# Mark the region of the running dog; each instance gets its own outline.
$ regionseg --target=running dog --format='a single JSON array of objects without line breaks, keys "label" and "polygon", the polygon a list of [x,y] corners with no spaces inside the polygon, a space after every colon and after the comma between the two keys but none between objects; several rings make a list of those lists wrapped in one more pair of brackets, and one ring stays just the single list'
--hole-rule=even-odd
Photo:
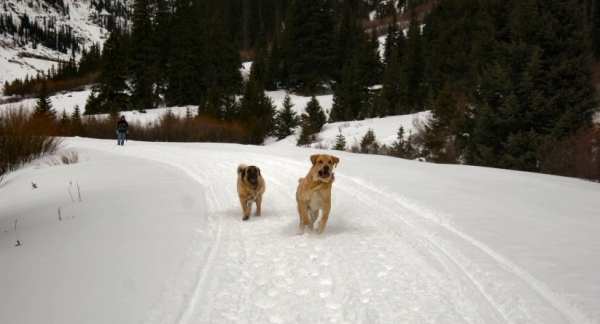
[{"label": "running dog", "polygon": [[312,166],[308,173],[304,178],[300,178],[296,193],[297,206],[299,215],[299,234],[303,234],[306,226],[313,228],[313,224],[317,219],[321,210],[322,216],[317,229],[317,234],[322,234],[325,229],[331,209],[331,193],[332,185],[335,179],[333,171],[339,162],[339,158],[332,155],[324,154],[315,154],[310,157]]},{"label": "running dog", "polygon": [[240,164],[237,169],[238,178],[237,179],[237,188],[239,199],[243,212],[243,221],[248,220],[249,218],[253,203],[256,203],[256,209],[255,216],[260,216],[261,212],[262,197],[266,189],[266,185],[258,167],[254,166],[248,166],[244,164]]}]

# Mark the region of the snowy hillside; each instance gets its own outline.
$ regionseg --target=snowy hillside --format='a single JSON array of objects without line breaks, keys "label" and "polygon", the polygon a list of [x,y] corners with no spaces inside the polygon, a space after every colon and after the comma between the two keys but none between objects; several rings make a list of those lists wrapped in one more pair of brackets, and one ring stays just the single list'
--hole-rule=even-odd
[{"label": "snowy hillside", "polygon": [[[5,15],[11,15],[14,23],[19,26],[22,17],[25,13],[31,22],[35,21],[41,26],[49,26],[53,29],[59,29],[63,27],[69,27],[79,43],[89,49],[92,44],[102,44],[108,35],[106,29],[100,27],[99,23],[107,13],[106,11],[97,12],[92,5],[92,0],[62,0],[63,8],[68,8],[68,12],[50,4],[50,2],[35,0],[1,0],[0,5],[1,13]],[[40,46],[34,47],[30,44],[26,46],[20,46],[16,44],[12,35],[4,35],[0,32],[0,84],[3,85],[6,81],[10,82],[16,78],[23,79],[27,76],[36,76],[39,71],[47,71],[60,60],[67,61],[71,57],[71,53],[66,54]],[[124,4],[129,0],[123,0]]]}]

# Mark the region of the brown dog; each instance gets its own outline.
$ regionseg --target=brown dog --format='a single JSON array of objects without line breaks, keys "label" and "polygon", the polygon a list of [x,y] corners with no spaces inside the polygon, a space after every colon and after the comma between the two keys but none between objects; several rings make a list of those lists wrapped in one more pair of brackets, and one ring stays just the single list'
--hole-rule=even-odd
[{"label": "brown dog", "polygon": [[313,229],[313,225],[319,215],[319,211],[322,211],[322,216],[317,229],[318,234],[323,233],[328,219],[331,207],[331,191],[332,185],[335,179],[333,171],[339,162],[339,158],[332,155],[324,154],[315,154],[310,157],[312,166],[305,178],[299,179],[299,183],[296,194],[297,205],[299,216],[299,234],[303,234],[306,225]]},{"label": "brown dog", "polygon": [[252,203],[256,203],[256,209],[255,216],[260,216],[261,212],[262,197],[266,189],[266,185],[264,180],[261,175],[259,167],[253,166],[248,166],[244,164],[239,164],[237,171],[238,176],[237,183],[237,189],[239,198],[243,211],[243,220],[248,220],[252,207]]}]

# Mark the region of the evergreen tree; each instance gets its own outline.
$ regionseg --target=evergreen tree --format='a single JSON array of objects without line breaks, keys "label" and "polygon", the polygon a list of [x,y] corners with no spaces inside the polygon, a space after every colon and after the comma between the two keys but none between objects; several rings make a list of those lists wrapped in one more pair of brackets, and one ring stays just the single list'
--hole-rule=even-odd
[{"label": "evergreen tree", "polygon": [[374,132],[370,127],[361,140],[360,145],[360,153],[373,154],[378,154],[379,152],[379,144],[377,141],[376,136]]},{"label": "evergreen tree", "polygon": [[293,134],[293,130],[300,124],[300,118],[294,110],[292,110],[294,105],[291,100],[288,93],[286,93],[284,100],[282,104],[282,109],[277,112],[275,119],[274,136],[279,140],[286,138],[288,136]]},{"label": "evergreen tree", "polygon": [[132,40],[132,46],[135,48],[132,67],[134,75],[132,86],[131,103],[133,108],[142,111],[156,107],[153,97],[156,78],[156,62],[158,61],[157,54],[158,50],[154,47],[153,36],[153,30],[151,12],[153,3],[149,0],[135,0],[133,3],[134,10],[133,15]]},{"label": "evergreen tree", "polygon": [[301,116],[301,132],[300,137],[298,141],[298,145],[305,145],[316,141],[316,137],[321,130],[323,126],[326,122],[326,116],[320,104],[314,95],[311,99],[307,104],[305,108],[305,112]]},{"label": "evergreen tree", "polygon": [[346,64],[354,60],[362,44],[362,39],[364,32],[360,24],[362,22],[354,16],[355,14],[352,9],[346,8],[343,12],[342,18],[335,37],[335,47],[336,55],[334,80],[336,84],[340,84],[342,81],[342,76],[340,72]]},{"label": "evergreen tree", "polygon": [[580,6],[575,1],[551,2],[539,0],[507,2],[510,17],[504,38],[497,40],[497,60],[485,67],[476,107],[474,111],[467,162],[481,165],[530,171],[538,171],[537,151],[542,143],[556,141],[590,124],[596,102],[589,61],[590,57]]},{"label": "evergreen tree", "polygon": [[455,95],[455,90],[451,83],[447,82],[445,86],[438,96],[433,106],[432,112],[432,116],[425,128],[426,130],[424,142],[424,146],[428,151],[428,160],[439,163],[458,163],[461,151],[460,147],[464,145],[462,136],[457,136],[462,131],[460,109],[458,99]]},{"label": "evergreen tree", "polygon": [[380,45],[378,38],[376,29],[372,29],[371,33],[363,34],[363,40],[360,45],[360,50],[357,57],[359,66],[361,71],[360,76],[360,83],[367,87],[371,87],[375,85],[381,84],[382,78],[383,65],[382,63],[379,49]]},{"label": "evergreen tree", "polygon": [[420,23],[417,17],[414,7],[411,11],[411,17],[407,36],[405,52],[403,58],[403,75],[405,79],[404,85],[406,85],[405,96],[404,111],[398,111],[399,114],[404,114],[416,111],[420,111],[424,110],[424,103],[426,94],[424,76],[424,64],[423,51],[421,37]]},{"label": "evergreen tree", "polygon": [[42,86],[37,98],[34,114],[33,117],[47,123],[55,121],[56,117],[56,111],[53,107],[50,99],[47,84],[46,82],[42,82]]},{"label": "evergreen tree", "polygon": [[274,119],[275,115],[275,108],[271,98],[267,96],[262,83],[256,80],[251,76],[246,84],[244,95],[241,100],[240,111],[240,119],[250,128],[251,136],[249,140],[249,144],[262,144],[267,135],[273,130]]},{"label": "evergreen tree", "polygon": [[[227,35],[218,18],[207,20],[201,20],[200,3],[180,0],[174,18],[174,33],[169,74],[169,84],[166,93],[166,99],[169,106],[181,105],[198,104],[202,98],[207,98],[209,88],[215,98],[220,98],[220,106],[225,106],[226,102],[232,95],[239,94],[242,87],[242,77],[240,72],[241,62],[239,53]],[[189,33],[190,29],[197,32]]]},{"label": "evergreen tree", "polygon": [[333,50],[334,30],[334,21],[328,1],[312,0],[299,1],[297,0],[292,2],[283,36],[282,45],[281,43],[284,58],[285,84],[289,90],[302,94],[313,94],[327,92],[331,87],[332,79],[336,73],[335,66],[335,55]]},{"label": "evergreen tree", "polygon": [[416,150],[413,144],[413,137],[410,133],[405,139],[405,129],[401,125],[397,133],[397,141],[394,141],[391,146],[391,154],[396,157],[410,159],[414,158],[416,155]]},{"label": "evergreen tree", "polygon": [[157,50],[156,61],[154,63],[155,68],[154,75],[155,89],[153,99],[154,106],[164,104],[162,97],[166,91],[168,80],[169,62],[172,44],[171,45],[172,33],[172,0],[155,0],[156,11],[153,22],[153,48]]},{"label": "evergreen tree", "polygon": [[384,47],[383,58],[384,63],[386,67],[389,66],[393,56],[396,59],[400,59],[404,56],[405,44],[406,40],[403,31],[400,29],[395,9],[394,10],[392,16],[392,22],[388,26]]},{"label": "evergreen tree", "polygon": [[110,36],[105,43],[102,53],[101,75],[98,79],[98,84],[94,86],[93,90],[86,103],[85,114],[109,113],[118,114],[119,111],[127,110],[129,101],[129,88],[125,82],[124,69],[124,65],[119,38],[121,33],[117,30],[112,32]]},{"label": "evergreen tree", "polygon": [[283,57],[278,38],[275,38],[271,46],[272,48],[268,54],[266,63],[265,80],[265,86],[266,90],[270,91],[274,91],[278,89],[283,83],[285,73],[283,70]]},{"label": "evergreen tree", "polygon": [[266,38],[262,32],[258,38],[256,42],[254,59],[251,67],[250,76],[255,80],[265,85],[267,80],[267,65],[268,53],[267,49]]},{"label": "evergreen tree", "polygon": [[63,135],[71,135],[69,134],[70,128],[70,122],[71,122],[68,114],[67,114],[65,109],[63,109],[63,111],[61,115],[59,120],[60,134]]},{"label": "evergreen tree", "polygon": [[389,112],[390,115],[396,115],[406,111],[405,105],[406,91],[404,72],[402,65],[397,56],[398,55],[393,54],[388,65],[384,73],[381,91],[381,95],[383,98],[382,102],[387,103],[387,108],[382,110]]},{"label": "evergreen tree", "polygon": [[338,127],[339,133],[336,137],[336,139],[333,148],[335,150],[345,151],[346,149],[346,143],[345,136],[343,135],[341,131],[341,126],[339,129]]},{"label": "evergreen tree", "polygon": [[357,61],[354,60],[347,63],[342,70],[342,78],[341,83],[334,93],[332,108],[329,117],[332,122],[339,121],[353,120],[357,119],[361,108],[363,89],[359,83],[359,70]]},{"label": "evergreen tree", "polygon": [[448,80],[452,80],[455,90],[467,93],[477,88],[478,78],[483,64],[488,63],[496,56],[492,48],[496,38],[503,37],[504,32],[502,28],[508,25],[506,0],[491,0],[484,2],[477,0],[450,0],[441,2],[434,7],[431,13],[424,17],[422,36],[423,49],[425,61],[424,68],[425,81],[432,98],[436,98]]},{"label": "evergreen tree", "polygon": [[[175,106],[192,105],[200,103],[200,99],[206,96],[207,85],[203,81],[203,70],[206,63],[206,57],[202,57],[203,52],[202,49],[203,45],[201,35],[207,26],[202,25],[198,17],[199,13],[193,2],[182,0],[175,0],[175,11],[173,15],[173,26],[172,49],[170,59],[170,65],[168,77],[168,87],[166,90],[165,98],[168,106]],[[188,30],[194,30],[194,33],[189,33]]]},{"label": "evergreen tree", "polygon": [[70,117],[71,123],[71,134],[76,135],[81,135],[82,127],[82,120],[81,111],[79,105],[75,105],[73,112]]}]

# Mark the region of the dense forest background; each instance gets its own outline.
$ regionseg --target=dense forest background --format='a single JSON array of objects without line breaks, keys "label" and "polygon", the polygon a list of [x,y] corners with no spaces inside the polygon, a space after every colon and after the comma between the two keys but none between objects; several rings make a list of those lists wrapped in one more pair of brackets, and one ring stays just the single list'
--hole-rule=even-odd
[{"label": "dense forest background", "polygon": [[[333,94],[334,103],[328,115],[329,121],[343,121],[412,113],[431,109],[432,117],[411,140],[411,157],[420,156],[439,163],[462,163],[529,171],[552,172],[575,158],[573,140],[588,153],[587,164],[600,163],[594,139],[599,134],[593,120],[597,107],[597,86],[600,82],[600,9],[595,0],[366,0],[135,0],[130,7],[109,1],[99,3],[130,19],[130,24],[109,23],[111,34],[104,44],[87,49],[79,47],[68,32],[46,36],[34,27],[11,25],[9,17],[1,16],[0,30],[19,34],[24,43],[29,40],[44,43],[44,37],[61,37],[60,50],[82,53],[80,61],[62,62],[56,70],[29,80],[17,80],[5,86],[5,95],[37,90],[41,81],[51,90],[61,80],[93,80],[94,89],[84,109],[85,114],[109,113],[113,116],[124,110],[143,110],[163,106],[197,106],[199,117],[243,127],[248,134],[243,142],[259,145],[282,125],[282,114],[277,112],[266,92],[280,89],[306,96]],[[317,133],[325,122],[317,106],[313,116],[308,113],[297,120],[305,134]],[[243,79],[240,70],[242,61],[253,61],[248,79]]]}]

